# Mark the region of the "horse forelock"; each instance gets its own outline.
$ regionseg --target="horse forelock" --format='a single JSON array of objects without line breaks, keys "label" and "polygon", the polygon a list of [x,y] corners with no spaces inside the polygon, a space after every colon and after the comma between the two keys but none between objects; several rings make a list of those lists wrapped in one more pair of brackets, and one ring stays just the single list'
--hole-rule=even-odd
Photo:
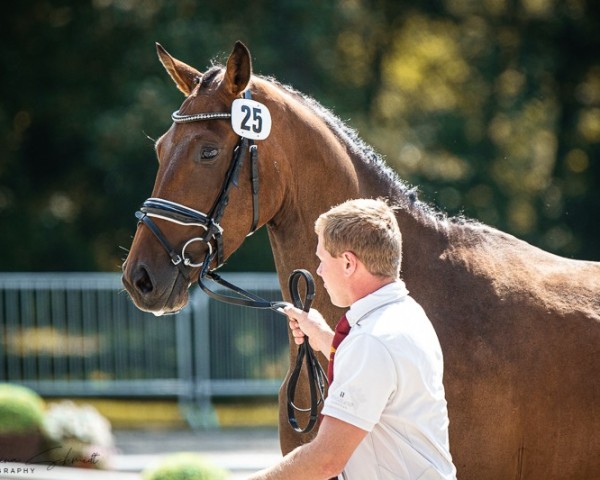
[{"label": "horse forelock", "polygon": [[224,68],[220,65],[214,65],[202,75],[200,82],[200,89],[207,88],[216,77]]}]

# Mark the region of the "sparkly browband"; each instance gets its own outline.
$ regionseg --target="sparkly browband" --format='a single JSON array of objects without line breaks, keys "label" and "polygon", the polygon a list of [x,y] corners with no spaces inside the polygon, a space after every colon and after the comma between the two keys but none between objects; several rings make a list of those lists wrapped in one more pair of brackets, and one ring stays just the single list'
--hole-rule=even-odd
[{"label": "sparkly browband", "polygon": [[190,115],[180,115],[178,110],[171,115],[172,120],[176,123],[186,123],[198,121],[218,119],[226,119],[231,118],[231,113],[225,112],[203,113],[196,114]]}]

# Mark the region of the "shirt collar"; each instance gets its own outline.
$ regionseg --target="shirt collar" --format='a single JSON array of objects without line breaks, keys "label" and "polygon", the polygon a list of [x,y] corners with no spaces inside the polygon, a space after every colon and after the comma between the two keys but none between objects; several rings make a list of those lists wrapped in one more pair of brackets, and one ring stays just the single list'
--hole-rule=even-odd
[{"label": "shirt collar", "polygon": [[355,325],[364,317],[373,311],[385,305],[399,301],[408,296],[408,291],[403,281],[399,279],[386,285],[362,298],[354,302],[346,314],[347,319],[351,327]]}]

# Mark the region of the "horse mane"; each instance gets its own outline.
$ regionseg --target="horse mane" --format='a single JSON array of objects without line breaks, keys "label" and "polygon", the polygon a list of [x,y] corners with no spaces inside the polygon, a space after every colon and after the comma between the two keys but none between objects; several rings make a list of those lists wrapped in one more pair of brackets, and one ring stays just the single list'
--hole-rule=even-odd
[{"label": "horse mane", "polygon": [[[374,148],[361,139],[357,131],[349,126],[329,109],[325,107],[312,97],[299,91],[290,85],[283,84],[273,77],[253,74],[258,78],[290,95],[302,104],[306,106],[323,121],[346,148],[352,157],[368,165],[378,178],[388,186],[393,193],[393,197],[388,200],[396,207],[410,210],[424,219],[438,224],[481,225],[480,223],[462,215],[451,216],[437,207],[429,203],[421,201],[418,196],[419,192],[418,187],[410,185],[399,176],[385,161],[382,155],[376,152]],[[202,78],[202,86],[207,86],[216,76],[220,72],[224,70],[224,66],[213,61],[212,65],[204,74]]]},{"label": "horse mane", "polygon": [[399,176],[385,161],[382,155],[376,152],[374,148],[361,139],[357,131],[349,126],[329,109],[310,96],[303,93],[291,86],[282,84],[272,77],[259,77],[271,84],[275,85],[296,98],[303,104],[310,108],[317,116],[321,118],[354,158],[367,164],[381,180],[391,187],[394,197],[389,199],[396,207],[407,208],[423,217],[437,224],[443,223],[479,225],[479,222],[467,218],[462,215],[450,216],[445,212],[434,206],[419,199],[418,194],[418,187],[410,185]]}]

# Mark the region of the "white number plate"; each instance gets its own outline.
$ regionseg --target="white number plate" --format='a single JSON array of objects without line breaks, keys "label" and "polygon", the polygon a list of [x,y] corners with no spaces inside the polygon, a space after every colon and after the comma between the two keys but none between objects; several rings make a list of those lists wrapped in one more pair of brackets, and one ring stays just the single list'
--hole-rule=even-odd
[{"label": "white number plate", "polygon": [[264,105],[256,101],[248,99],[237,99],[233,101],[231,115],[231,121],[233,130],[240,136],[254,140],[264,140],[269,136],[271,128],[271,117],[268,108]]}]

